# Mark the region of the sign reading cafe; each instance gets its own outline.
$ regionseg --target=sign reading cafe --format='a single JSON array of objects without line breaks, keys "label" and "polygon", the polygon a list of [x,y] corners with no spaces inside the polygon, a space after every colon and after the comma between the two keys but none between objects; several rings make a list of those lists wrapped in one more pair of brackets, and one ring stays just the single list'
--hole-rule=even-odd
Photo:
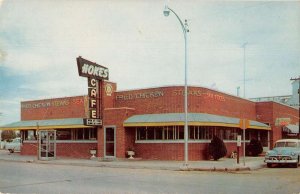
[{"label": "sign reading cafe", "polygon": [[89,78],[88,79],[88,87],[89,107],[89,118],[86,118],[82,121],[84,121],[84,125],[93,126],[102,126],[102,117],[101,119],[102,114],[101,110],[102,108],[101,104],[102,100],[102,91],[100,96],[98,91],[101,91],[102,83],[103,80],[108,80],[109,78],[109,73],[108,68],[102,66],[82,58],[80,55],[77,59],[78,71],[80,76]]}]

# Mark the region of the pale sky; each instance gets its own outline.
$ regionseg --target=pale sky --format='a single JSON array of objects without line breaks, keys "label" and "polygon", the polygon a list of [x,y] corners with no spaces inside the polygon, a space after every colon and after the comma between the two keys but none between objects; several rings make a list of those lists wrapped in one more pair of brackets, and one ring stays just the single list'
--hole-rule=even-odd
[{"label": "pale sky", "polygon": [[240,93],[243,97],[243,44],[248,43],[246,47],[246,98],[255,97],[281,95],[288,95],[292,93],[290,77],[299,77],[300,71],[300,1],[287,2],[283,1],[216,1],[168,0],[147,1],[129,0],[100,1],[92,0],[63,1],[16,0],[0,1],[0,113],[0,125],[20,120],[20,101],[80,95],[87,95],[87,83],[86,78],[80,77],[77,70],[76,57],[80,56],[109,68],[110,72],[110,81],[116,82],[119,90],[124,90],[184,84],[184,40],[181,27],[175,15],[163,16],[165,3],[177,13],[182,20],[188,19],[190,31],[188,35],[188,85],[211,88],[227,93],[235,95],[238,85],[241,89]]}]

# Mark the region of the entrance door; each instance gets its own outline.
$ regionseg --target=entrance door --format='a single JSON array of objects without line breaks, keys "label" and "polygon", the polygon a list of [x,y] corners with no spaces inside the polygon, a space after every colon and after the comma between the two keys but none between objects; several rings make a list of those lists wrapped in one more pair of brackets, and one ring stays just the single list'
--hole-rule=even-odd
[{"label": "entrance door", "polygon": [[115,127],[105,127],[104,130],[105,128],[104,141],[104,145],[105,143],[104,150],[105,155],[103,155],[107,158],[113,157],[117,156],[115,154],[116,150],[115,141],[116,134],[115,136]]},{"label": "entrance door", "polygon": [[55,159],[56,157],[56,131],[54,130],[40,130],[39,133],[39,146],[38,159],[40,160],[44,160]]}]

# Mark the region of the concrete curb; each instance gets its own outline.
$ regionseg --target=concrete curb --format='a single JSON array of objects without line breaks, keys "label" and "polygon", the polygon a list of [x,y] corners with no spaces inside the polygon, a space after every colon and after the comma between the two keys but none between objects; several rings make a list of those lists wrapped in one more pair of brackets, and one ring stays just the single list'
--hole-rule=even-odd
[{"label": "concrete curb", "polygon": [[60,162],[50,161],[28,160],[16,160],[4,159],[0,159],[0,161],[12,162],[33,163],[42,164],[61,165],[65,165],[89,167],[96,167],[115,168],[136,169],[141,169],[160,170],[181,171],[197,171],[218,172],[233,172],[246,171],[257,170],[265,167],[267,165],[263,164],[257,165],[251,167],[247,166],[243,167],[192,167],[183,168],[179,166],[177,167],[172,166],[168,167],[164,166],[153,166],[139,165],[113,164],[105,162],[93,163],[88,163]]},{"label": "concrete curb", "polygon": [[92,164],[80,163],[63,163],[57,162],[39,161],[34,161],[33,163],[43,164],[60,165],[66,165],[86,167],[99,167],[112,168],[116,168],[133,169],[143,169],[160,170],[169,170],[173,171],[180,170],[180,168],[178,167],[170,167],[152,166],[144,166],[136,165],[138,166],[127,165],[123,165],[117,164],[115,165],[99,163]]},{"label": "concrete curb", "polygon": [[45,161],[38,160],[37,158],[28,158],[24,157],[14,158],[7,158],[1,157],[0,161],[12,162],[35,163],[40,164],[63,165],[79,166],[88,167],[98,167],[115,168],[138,169],[166,170],[175,171],[197,171],[220,172],[229,172],[248,171],[261,169],[266,167],[266,164],[258,160],[254,161],[249,161],[247,166],[229,165],[225,163],[218,163],[218,165],[207,163],[196,162],[193,163],[191,162],[188,167],[185,167],[180,163],[173,162],[169,163],[165,161],[161,161],[161,163],[157,161],[149,161],[133,160],[135,161],[130,160],[126,160],[104,161],[100,160],[99,158],[95,160],[76,160],[60,159]]}]

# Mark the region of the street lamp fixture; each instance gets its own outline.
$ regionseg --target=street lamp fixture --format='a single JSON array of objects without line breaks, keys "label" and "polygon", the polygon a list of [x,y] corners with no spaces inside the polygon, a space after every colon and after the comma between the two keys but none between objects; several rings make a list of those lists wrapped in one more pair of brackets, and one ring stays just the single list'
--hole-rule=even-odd
[{"label": "street lamp fixture", "polygon": [[164,14],[164,16],[168,17],[170,12],[167,6],[165,6],[165,8],[163,12]]},{"label": "street lamp fixture", "polygon": [[184,168],[187,168],[188,166],[188,98],[187,79],[187,32],[189,32],[187,21],[186,19],[184,24],[179,16],[176,13],[176,12],[169,7],[167,6],[165,6],[165,8],[163,12],[164,16],[169,16],[170,12],[174,13],[180,23],[181,26],[183,31],[184,36],[185,48],[185,75],[184,94],[184,114],[185,112],[184,128]]}]

